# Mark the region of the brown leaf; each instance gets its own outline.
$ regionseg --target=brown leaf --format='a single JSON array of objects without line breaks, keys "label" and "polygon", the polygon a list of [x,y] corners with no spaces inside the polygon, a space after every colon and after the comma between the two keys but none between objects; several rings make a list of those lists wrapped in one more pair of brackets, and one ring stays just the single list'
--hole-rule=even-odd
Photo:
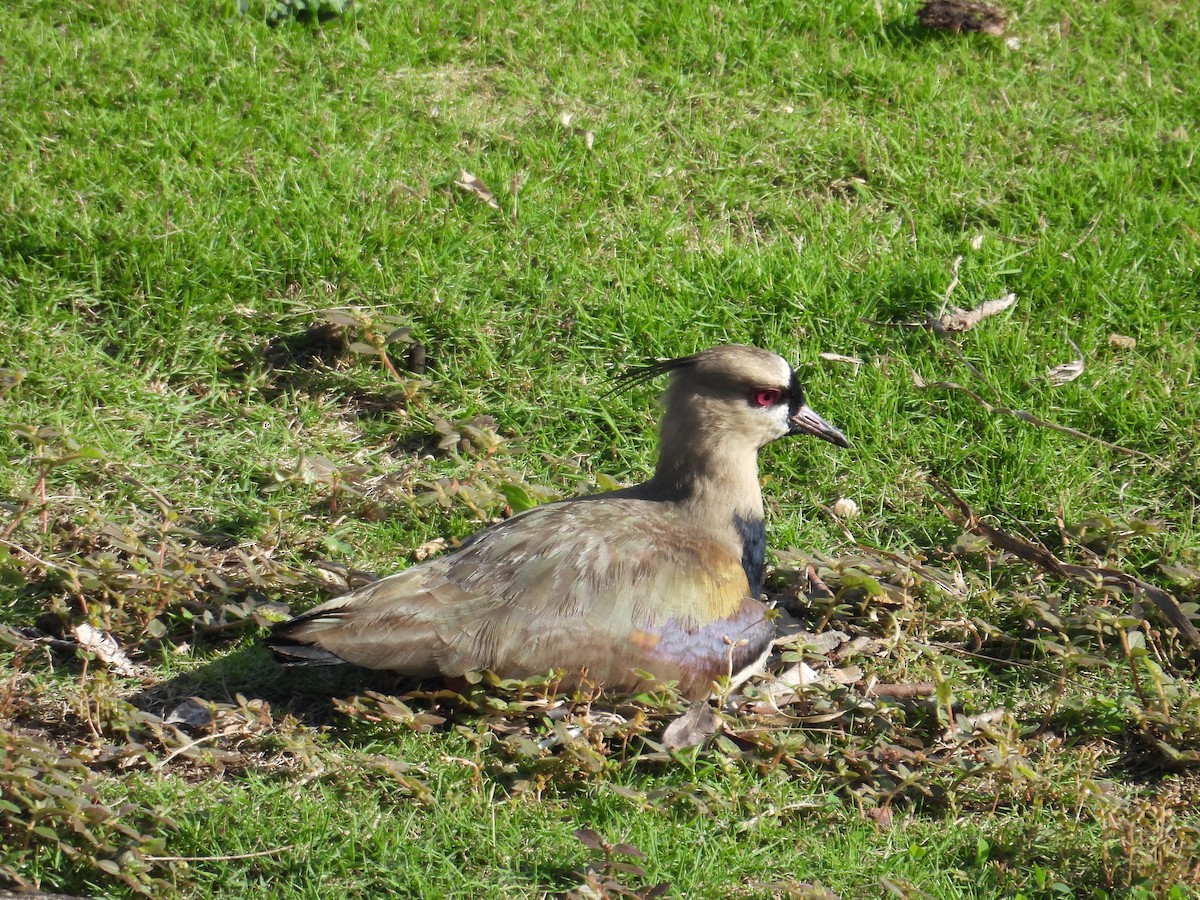
[{"label": "brown leaf", "polygon": [[893,816],[889,806],[880,806],[869,808],[864,810],[863,815],[877,824],[882,827],[887,827],[891,825]]},{"label": "brown leaf", "polygon": [[214,710],[212,704],[199,698],[190,698],[177,705],[164,719],[165,724],[176,724],[197,727],[211,724],[214,720]]},{"label": "brown leaf", "polygon": [[848,685],[857,683],[863,679],[863,672],[861,668],[855,665],[851,665],[840,668],[829,669],[824,674],[825,678],[835,684],[844,685]]},{"label": "brown leaf", "polygon": [[1011,307],[1016,301],[1016,294],[1009,293],[995,300],[984,302],[973,310],[967,311],[954,306],[949,306],[949,311],[941,315],[937,321],[943,331],[956,333],[967,331],[984,319],[997,314]]},{"label": "brown leaf", "polygon": [[607,862],[606,867],[610,872],[632,875],[639,878],[646,878],[646,871],[641,867],[635,864],[621,861],[610,861]]},{"label": "brown leaf", "polygon": [[937,686],[932,682],[914,682],[912,683],[876,683],[868,685],[860,685],[858,689],[864,696],[895,699],[900,700],[915,699],[933,696],[936,692]]},{"label": "brown leaf", "polygon": [[692,705],[687,712],[673,720],[665,729],[661,738],[663,746],[670,750],[674,750],[702,746],[715,734],[720,730],[722,719],[706,702],[699,702]]},{"label": "brown leaf", "polygon": [[606,850],[607,844],[600,834],[591,829],[585,828],[580,828],[573,831],[573,835],[582,843],[589,848],[599,850]]},{"label": "brown leaf", "polygon": [[635,846],[629,843],[622,842],[613,846],[610,851],[613,854],[618,854],[632,857],[638,859],[646,859],[646,855]]},{"label": "brown leaf", "polygon": [[444,551],[448,545],[448,541],[445,538],[439,537],[426,542],[413,549],[412,554],[413,559],[418,562],[423,561]]},{"label": "brown leaf", "polygon": [[455,186],[468,193],[472,194],[494,209],[500,209],[491,190],[478,178],[464,169],[460,171],[459,179],[454,182]]},{"label": "brown leaf", "polygon": [[1058,386],[1074,380],[1084,372],[1084,363],[1083,358],[1077,360],[1052,367],[1047,370],[1047,377],[1053,385]]}]

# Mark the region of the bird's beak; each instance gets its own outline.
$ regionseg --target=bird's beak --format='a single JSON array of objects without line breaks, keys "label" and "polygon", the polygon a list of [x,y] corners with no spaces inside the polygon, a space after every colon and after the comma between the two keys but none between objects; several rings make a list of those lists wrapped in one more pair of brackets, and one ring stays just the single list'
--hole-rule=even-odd
[{"label": "bird's beak", "polygon": [[789,416],[790,435],[808,434],[844,448],[849,446],[849,442],[842,432],[828,423],[807,405],[802,405]]}]

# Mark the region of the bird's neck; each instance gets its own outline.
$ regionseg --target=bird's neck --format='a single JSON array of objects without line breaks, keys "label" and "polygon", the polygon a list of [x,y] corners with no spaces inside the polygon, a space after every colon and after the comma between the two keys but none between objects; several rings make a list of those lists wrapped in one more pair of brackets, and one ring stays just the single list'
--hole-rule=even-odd
[{"label": "bird's neck", "polygon": [[758,446],[751,438],[724,425],[709,398],[693,395],[681,399],[668,390],[667,405],[660,429],[656,472],[646,487],[658,498],[689,506],[701,521],[727,521],[731,515],[762,519],[763,509],[757,465]]},{"label": "bird's neck", "polygon": [[673,504],[690,527],[723,544],[742,561],[751,595],[756,596],[761,588],[765,551],[764,509],[757,468],[757,447],[728,432],[696,430],[681,426],[663,429],[660,437],[659,458],[654,476],[637,491],[644,497]]},{"label": "bird's neck", "polygon": [[655,497],[689,507],[702,520],[727,520],[732,515],[762,519],[763,503],[759,484],[756,448],[728,440],[712,439],[701,441],[693,439],[676,448],[664,433],[655,473],[647,486]]}]

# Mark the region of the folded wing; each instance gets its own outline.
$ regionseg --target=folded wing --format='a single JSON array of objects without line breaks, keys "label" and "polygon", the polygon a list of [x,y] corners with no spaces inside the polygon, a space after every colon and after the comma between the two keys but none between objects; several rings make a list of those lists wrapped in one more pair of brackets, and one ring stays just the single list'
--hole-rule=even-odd
[{"label": "folded wing", "polygon": [[741,559],[718,541],[692,535],[672,518],[672,509],[648,501],[616,498],[542,506],[477,534],[458,551],[350,592],[274,629],[270,642],[280,655],[294,662],[342,661],[417,675],[459,675],[484,668],[504,677],[528,677],[561,668],[570,682],[598,682],[613,690],[632,691],[644,686],[643,671],[660,680],[675,680],[689,697],[707,695],[715,678],[736,673],[762,656],[774,635],[762,604],[751,597]]}]

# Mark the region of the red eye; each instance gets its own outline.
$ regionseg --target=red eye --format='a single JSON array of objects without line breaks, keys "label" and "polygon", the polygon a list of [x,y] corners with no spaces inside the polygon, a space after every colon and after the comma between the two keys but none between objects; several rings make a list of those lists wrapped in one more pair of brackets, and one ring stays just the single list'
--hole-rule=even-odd
[{"label": "red eye", "polygon": [[777,404],[782,396],[782,391],[778,389],[756,389],[751,394],[750,400],[752,405],[760,408],[764,408]]}]

